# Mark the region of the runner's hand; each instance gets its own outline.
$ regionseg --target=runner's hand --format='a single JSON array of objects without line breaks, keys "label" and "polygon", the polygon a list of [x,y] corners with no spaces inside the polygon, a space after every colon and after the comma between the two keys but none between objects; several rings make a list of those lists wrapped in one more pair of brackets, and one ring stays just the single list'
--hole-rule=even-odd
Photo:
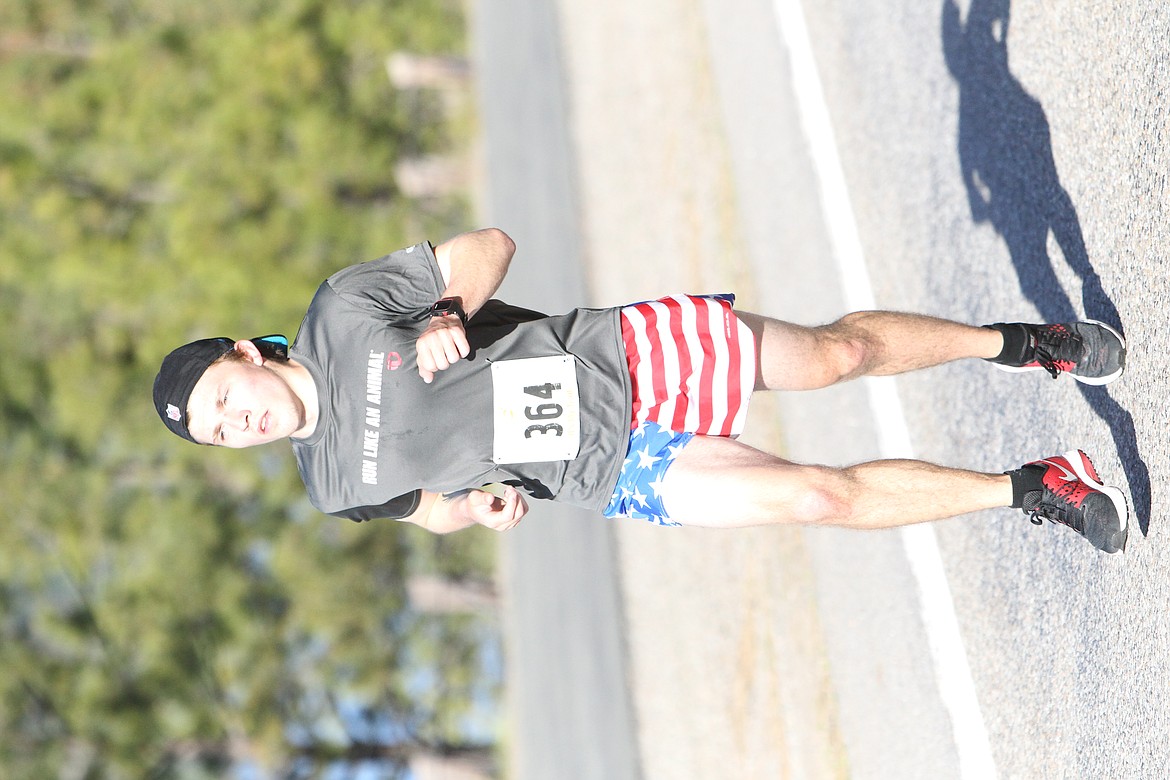
[{"label": "runner's hand", "polygon": [[529,510],[522,494],[514,488],[505,485],[503,499],[483,490],[471,490],[466,496],[468,511],[476,523],[497,531],[506,531],[516,526]]},{"label": "runner's hand", "polygon": [[446,369],[469,353],[470,349],[464,326],[458,317],[452,316],[432,317],[426,329],[416,342],[418,373],[425,383],[431,383],[436,372]]}]

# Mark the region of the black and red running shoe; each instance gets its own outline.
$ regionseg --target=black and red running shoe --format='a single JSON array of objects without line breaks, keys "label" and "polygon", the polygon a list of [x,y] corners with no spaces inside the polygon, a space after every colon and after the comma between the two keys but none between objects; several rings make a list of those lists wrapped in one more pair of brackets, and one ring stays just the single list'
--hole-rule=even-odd
[{"label": "black and red running shoe", "polygon": [[1120,489],[1102,483],[1089,457],[1080,449],[1030,463],[1013,472],[1008,472],[1021,486],[1020,508],[1028,515],[1033,524],[1042,525],[1044,519],[1073,528],[1097,548],[1108,553],[1123,551],[1127,543],[1129,510],[1125,497]]},{"label": "black and red running shoe", "polygon": [[987,326],[1002,332],[1005,342],[1005,354],[993,361],[997,368],[1008,371],[1046,370],[1053,378],[1067,372],[1077,381],[1092,385],[1103,385],[1119,377],[1125,369],[1126,345],[1122,335],[1106,324],[1092,319],[1074,323],[1039,325],[1020,323],[999,323]]}]

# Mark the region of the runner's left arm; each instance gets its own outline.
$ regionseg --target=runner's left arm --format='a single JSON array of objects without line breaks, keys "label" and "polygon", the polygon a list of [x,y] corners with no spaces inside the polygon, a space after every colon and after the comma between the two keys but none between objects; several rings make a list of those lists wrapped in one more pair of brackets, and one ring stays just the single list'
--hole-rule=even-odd
[{"label": "runner's left arm", "polygon": [[[469,320],[496,291],[504,279],[515,251],[515,245],[507,234],[496,228],[488,228],[458,235],[436,246],[434,253],[446,286],[441,298],[458,298]],[[436,373],[467,356],[470,350],[463,322],[453,316],[433,317],[416,344],[419,375],[429,384]]]}]

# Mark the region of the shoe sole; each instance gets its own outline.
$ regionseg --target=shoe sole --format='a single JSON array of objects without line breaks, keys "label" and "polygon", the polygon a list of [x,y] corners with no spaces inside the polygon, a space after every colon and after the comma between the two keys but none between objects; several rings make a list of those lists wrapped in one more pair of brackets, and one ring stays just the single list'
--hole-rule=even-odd
[{"label": "shoe sole", "polygon": [[1081,450],[1077,449],[1066,453],[1062,456],[1070,465],[1080,480],[1086,484],[1107,496],[1113,504],[1117,513],[1121,527],[1120,532],[1122,536],[1119,552],[1124,552],[1128,541],[1128,528],[1129,512],[1128,503],[1124,493],[1118,488],[1104,484],[1098,477],[1095,467],[1088,455]]},{"label": "shoe sole", "polygon": [[[1094,386],[1099,386],[1107,384],[1115,380],[1121,376],[1125,368],[1126,343],[1124,337],[1116,329],[1101,321],[1089,319],[1079,321],[1100,326],[1117,337],[1121,344],[1122,350],[1122,359],[1119,368],[1114,372],[1108,375],[1100,377],[1086,377],[1077,375],[1071,372],[1060,372],[1070,376],[1075,380],[1081,383]],[[1002,371],[1013,373],[1019,373],[1037,371],[1046,371],[1041,365],[1018,367],[992,363],[994,367]]]}]

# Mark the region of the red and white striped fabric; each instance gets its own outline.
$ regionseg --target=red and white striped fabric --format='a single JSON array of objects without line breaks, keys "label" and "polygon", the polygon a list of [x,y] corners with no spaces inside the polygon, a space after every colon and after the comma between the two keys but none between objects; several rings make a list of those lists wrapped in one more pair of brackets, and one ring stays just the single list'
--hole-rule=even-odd
[{"label": "red and white striped fabric", "polygon": [[621,308],[622,332],[633,385],[632,429],[645,421],[653,421],[670,430],[708,435],[737,436],[742,431],[756,375],[756,355],[753,334],[732,312],[731,297],[678,295]]}]

